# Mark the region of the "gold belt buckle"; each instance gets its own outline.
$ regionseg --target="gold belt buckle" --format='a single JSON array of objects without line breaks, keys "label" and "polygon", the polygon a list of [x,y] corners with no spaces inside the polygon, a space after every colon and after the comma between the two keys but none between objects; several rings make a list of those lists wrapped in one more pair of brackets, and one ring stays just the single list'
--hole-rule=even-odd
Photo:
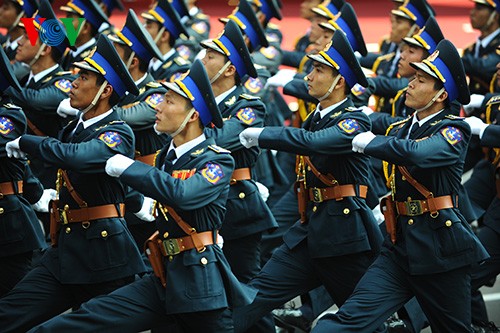
[{"label": "gold belt buckle", "polygon": [[179,254],[181,252],[180,249],[177,239],[167,239],[162,242],[163,247],[165,251],[166,255],[171,256]]},{"label": "gold belt buckle", "polygon": [[316,203],[320,203],[323,202],[323,198],[321,190],[321,188],[314,188],[310,189],[312,190],[313,197],[312,201]]},{"label": "gold belt buckle", "polygon": [[406,215],[409,216],[414,216],[421,215],[424,213],[422,205],[420,200],[412,200],[410,201],[406,201],[405,203],[406,211]]}]

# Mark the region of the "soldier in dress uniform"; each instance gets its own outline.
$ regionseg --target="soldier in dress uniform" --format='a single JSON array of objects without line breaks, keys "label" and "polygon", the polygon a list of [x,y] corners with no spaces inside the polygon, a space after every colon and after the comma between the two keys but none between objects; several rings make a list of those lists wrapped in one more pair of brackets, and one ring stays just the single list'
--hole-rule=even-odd
[{"label": "soldier in dress uniform", "polygon": [[112,14],[115,9],[117,9],[122,12],[126,9],[125,8],[121,0],[96,0],[108,17],[111,17]]},{"label": "soldier in dress uniform", "polygon": [[438,45],[435,52],[421,62],[411,63],[417,70],[416,77],[410,82],[406,97],[406,105],[416,110],[413,116],[404,121],[394,124],[388,136],[377,136],[370,132],[359,134],[353,139],[353,150],[388,161],[392,193],[383,200],[387,233],[382,252],[358,283],[352,295],[335,315],[327,315],[320,319],[313,332],[372,332],[395,310],[415,295],[430,323],[433,332],[470,332],[470,298],[471,266],[489,256],[458,209],[458,195],[465,157],[471,129],[461,118],[450,114],[450,102],[456,99],[461,103],[468,103],[469,95],[465,75],[457,50],[448,40],[442,40]]},{"label": "soldier in dress uniform", "polygon": [[112,108],[118,99],[127,91],[132,94],[138,94],[137,88],[112,45],[105,36],[100,36],[95,53],[76,65],[80,68],[79,77],[71,84],[71,105],[82,111],[79,119],[72,122],[61,131],[58,139],[25,134],[6,145],[7,155],[19,158],[29,154],[48,164],[60,167],[56,189],[59,193],[59,200],[51,204],[51,239],[53,246],[45,252],[38,265],[23,278],[10,293],[0,300],[0,315],[3,331],[24,331],[47,320],[100,294],[106,294],[134,280],[134,275],[146,271],[141,257],[123,217],[126,188],[120,181],[107,175],[104,171],[106,160],[118,153],[133,157],[134,137],[131,128],[121,120]]},{"label": "soldier in dress uniform", "polygon": [[[0,221],[2,228],[0,235],[0,266],[2,270],[0,277],[0,299],[16,285],[32,267],[33,252],[46,247],[43,231],[31,204],[35,204],[43,195],[43,187],[36,178],[31,176],[31,171],[26,161],[8,158],[5,147],[6,143],[26,133],[26,118],[21,108],[9,103],[10,99],[2,94],[0,98],[1,105],[0,110]],[[21,89],[12,71],[9,60],[4,51],[0,49],[0,92],[11,86],[19,91]],[[44,203],[40,202],[37,207],[42,208]],[[48,208],[48,201],[42,200]]]},{"label": "soldier in dress uniform", "polygon": [[71,0],[65,5],[60,7],[61,10],[66,13],[66,17],[75,19],[80,18],[84,19],[80,26],[78,21],[74,19],[74,27],[78,33],[74,45],[76,50],[69,50],[64,56],[61,66],[66,70],[76,71],[72,64],[81,61],[89,55],[95,46],[98,37],[100,33],[99,29],[104,24],[109,25],[108,17],[97,3],[93,0]]},{"label": "soldier in dress uniform", "polygon": [[178,52],[174,47],[176,40],[182,35],[189,36],[180,19],[180,18],[168,0],[159,0],[154,7],[141,15],[146,21],[145,27],[157,45],[163,57],[152,59],[149,65],[149,71],[155,80],[162,80],[171,82],[179,77],[189,69],[191,63],[180,56]]},{"label": "soldier in dress uniform", "polygon": [[249,128],[240,134],[240,141],[247,147],[261,146],[266,148],[282,150],[302,155],[298,167],[298,203],[300,218],[284,236],[284,244],[279,247],[258,275],[248,285],[260,290],[252,304],[235,310],[236,332],[243,332],[266,312],[301,294],[323,284],[338,306],[343,304],[378,252],[382,239],[381,233],[370,209],[365,202],[368,180],[368,157],[354,154],[351,149],[351,141],[355,134],[370,130],[370,122],[367,116],[354,108],[352,102],[347,96],[351,88],[357,83],[366,85],[366,79],[344,33],[336,30],[331,44],[317,55],[309,55],[314,61],[314,69],[308,76],[309,93],[320,101],[314,115],[306,120],[302,129],[283,127]]},{"label": "soldier in dress uniform", "polygon": [[82,305],[79,310],[53,319],[35,328],[30,332],[88,332],[92,331],[121,332],[125,331],[136,332],[143,331],[160,323],[176,323],[183,332],[210,332],[217,333],[234,331],[231,307],[240,306],[251,301],[255,294],[236,279],[231,270],[222,250],[216,243],[217,231],[221,228],[234,164],[230,152],[216,145],[214,139],[205,137],[203,129],[214,126],[221,129],[223,121],[212,92],[207,74],[199,60],[195,61],[188,75],[171,83],[162,83],[169,89],[164,100],[158,107],[157,130],[167,134],[171,139],[158,155],[154,167],[133,160],[123,155],[116,155],[108,160],[106,167],[107,173],[158,201],[157,235],[149,250],[158,254],[157,268],[159,278],[153,274],[147,275],[133,283],[103,297],[96,298]]}]

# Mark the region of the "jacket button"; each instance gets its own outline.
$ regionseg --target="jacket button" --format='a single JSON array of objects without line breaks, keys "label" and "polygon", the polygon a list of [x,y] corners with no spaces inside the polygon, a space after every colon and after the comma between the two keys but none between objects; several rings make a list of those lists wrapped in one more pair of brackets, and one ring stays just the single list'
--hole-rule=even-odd
[{"label": "jacket button", "polygon": [[447,220],[445,223],[445,224],[447,227],[451,227],[452,225],[452,221],[451,220]]},{"label": "jacket button", "polygon": [[67,234],[69,234],[71,232],[71,228],[70,227],[66,227],[65,232]]},{"label": "jacket button", "polygon": [[166,232],[163,234],[163,238],[166,238],[164,239],[168,238],[169,234],[170,233]]},{"label": "jacket button", "polygon": [[307,168],[308,171],[311,171],[311,167],[309,165]]},{"label": "jacket button", "polygon": [[350,213],[350,209],[348,208],[344,208],[343,213],[346,215]]},{"label": "jacket button", "polygon": [[409,219],[408,221],[408,225],[411,225],[415,222],[414,221],[413,219]]},{"label": "jacket button", "polygon": [[316,212],[317,210],[317,206],[314,206],[312,209],[313,212]]},{"label": "jacket button", "polygon": [[205,265],[209,262],[208,261],[206,257],[202,257],[200,261],[201,263],[201,264]]},{"label": "jacket button", "polygon": [[101,236],[104,238],[108,236],[108,234],[106,230],[104,230],[101,232]]},{"label": "jacket button", "polygon": [[240,199],[244,199],[245,198],[245,194],[246,193],[243,192],[239,193],[239,197]]},{"label": "jacket button", "polygon": [[1,208],[0,206],[0,214],[3,214],[4,212],[4,208]]}]

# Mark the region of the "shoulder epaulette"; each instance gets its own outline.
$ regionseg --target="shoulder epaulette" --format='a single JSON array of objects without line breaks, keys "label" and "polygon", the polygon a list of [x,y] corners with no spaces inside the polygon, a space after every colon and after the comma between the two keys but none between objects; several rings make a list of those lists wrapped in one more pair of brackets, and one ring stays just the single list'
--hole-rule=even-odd
[{"label": "shoulder epaulette", "polygon": [[448,115],[446,115],[445,118],[453,120],[463,120],[466,118],[450,114]]},{"label": "shoulder epaulette", "polygon": [[54,74],[58,76],[66,75],[70,75],[74,74],[70,71],[61,71]]},{"label": "shoulder epaulette", "polygon": [[275,29],[277,30],[279,29],[279,25],[278,25],[274,23],[269,22],[267,26],[268,27],[271,29]]},{"label": "shoulder epaulette", "polygon": [[80,58],[83,59],[87,57],[94,51],[94,47],[92,47],[84,51],[80,54]]},{"label": "shoulder epaulette", "polygon": [[500,95],[497,95],[492,97],[487,101],[486,105],[491,105],[500,103]]},{"label": "shoulder epaulette", "polygon": [[7,104],[3,104],[3,107],[9,109],[20,109],[22,108],[14,104],[10,103],[5,103]]},{"label": "shoulder epaulette", "polygon": [[188,64],[188,62],[183,58],[179,56],[179,57],[174,58],[174,61],[177,65],[182,66]]},{"label": "shoulder epaulette", "polygon": [[345,108],[345,111],[354,112],[358,112],[362,110],[353,106],[348,106],[350,107]]},{"label": "shoulder epaulette", "polygon": [[229,154],[232,153],[228,150],[223,148],[216,145],[209,145],[208,148],[216,152],[217,153],[221,154],[221,153],[225,154]]},{"label": "shoulder epaulette", "polygon": [[157,88],[162,86],[161,84],[155,81],[152,81],[148,83],[147,82],[146,86],[152,88]]},{"label": "shoulder epaulette", "polygon": [[168,68],[172,65],[173,61],[168,61],[168,62],[162,65],[163,70],[164,69],[167,69]]},{"label": "shoulder epaulette", "polygon": [[390,124],[386,130],[385,136],[386,135],[387,136],[393,128],[399,125],[401,125],[405,123],[412,118],[410,116],[405,119],[398,121],[395,122]]},{"label": "shoulder epaulette", "polygon": [[95,131],[97,131],[101,129],[109,126],[115,124],[123,124],[126,122],[122,120],[114,120],[95,129]]},{"label": "shoulder epaulette", "polygon": [[248,100],[259,100],[260,98],[260,97],[247,94],[243,93],[245,94],[241,94],[240,97]]},{"label": "shoulder epaulette", "polygon": [[201,12],[199,12],[196,14],[196,18],[205,19],[209,19],[209,16]]}]

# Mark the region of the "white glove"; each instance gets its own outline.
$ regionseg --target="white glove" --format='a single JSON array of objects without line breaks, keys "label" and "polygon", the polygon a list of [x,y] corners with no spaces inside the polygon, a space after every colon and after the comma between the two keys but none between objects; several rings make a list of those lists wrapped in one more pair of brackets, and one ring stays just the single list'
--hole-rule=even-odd
[{"label": "white glove", "polygon": [[286,69],[281,69],[273,76],[268,79],[266,83],[266,87],[269,86],[283,87],[284,86],[292,80],[296,74],[296,70]]},{"label": "white glove", "polygon": [[18,137],[18,138],[12,141],[6,143],[5,150],[6,148],[7,156],[10,158],[15,157],[13,158],[19,159],[23,159],[26,157],[26,153],[22,152],[20,148],[19,142],[21,137]]},{"label": "white glove", "polygon": [[71,108],[70,102],[70,98],[66,98],[61,101],[56,111],[58,115],[66,119],[68,115],[71,116],[75,116],[80,112],[79,110],[72,107]]},{"label": "white glove", "polygon": [[364,132],[357,135],[353,138],[352,143],[352,150],[355,152],[363,153],[366,146],[377,136],[370,131],[367,132]]},{"label": "white glove", "polygon": [[490,125],[484,123],[480,118],[473,116],[464,119],[465,122],[468,123],[471,128],[471,131],[473,135],[479,135],[480,139],[482,137],[483,133],[487,126],[489,126]]},{"label": "white glove", "polygon": [[369,107],[367,106],[361,106],[360,108],[364,114],[367,114],[365,115],[369,116],[373,113],[375,112]]},{"label": "white glove", "polygon": [[131,165],[134,163],[134,160],[123,155],[119,154],[117,154],[108,159],[106,162],[105,170],[108,175],[114,177],[120,177],[123,172]]},{"label": "white glove", "polygon": [[259,193],[262,199],[266,202],[269,196],[269,191],[267,187],[266,186],[259,182],[255,182],[257,186]]},{"label": "white glove", "polygon": [[47,213],[49,210],[48,211],[49,202],[52,200],[56,200],[58,197],[57,191],[53,189],[44,189],[43,193],[39,201],[32,205],[32,206],[35,211]]},{"label": "white glove", "polygon": [[217,238],[216,243],[222,250],[223,247],[224,240],[223,237],[219,234],[217,234]]},{"label": "white glove", "polygon": [[140,219],[149,222],[155,221],[154,210],[156,202],[154,199],[145,196],[144,199],[141,209],[139,212],[133,213]]},{"label": "white glove", "polygon": [[256,146],[258,146],[258,139],[261,133],[264,129],[265,128],[248,128],[244,130],[239,134],[239,138],[241,143],[244,147],[249,148]]},{"label": "white glove", "polygon": [[468,115],[470,115],[475,108],[479,108],[482,104],[484,100],[485,97],[482,95],[476,94],[472,94],[470,97],[470,103],[466,105],[463,105],[464,112]]}]

